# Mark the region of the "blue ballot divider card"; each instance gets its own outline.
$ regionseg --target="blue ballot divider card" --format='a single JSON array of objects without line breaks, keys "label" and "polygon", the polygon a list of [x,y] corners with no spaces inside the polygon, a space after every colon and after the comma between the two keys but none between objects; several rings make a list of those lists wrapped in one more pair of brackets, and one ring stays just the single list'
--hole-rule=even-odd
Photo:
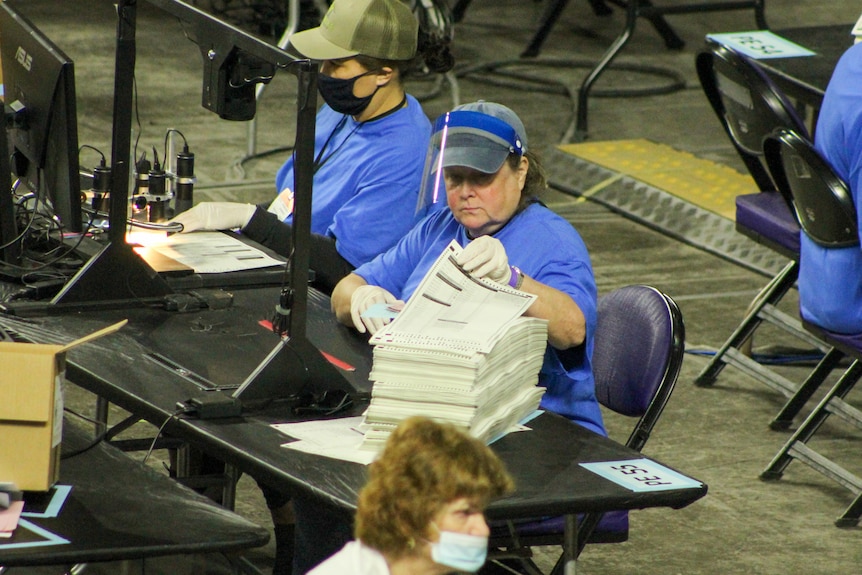
[{"label": "blue ballot divider card", "polygon": [[361,315],[361,317],[370,318],[374,318],[393,319],[398,316],[400,309],[395,307],[391,304],[380,302],[368,307]]},{"label": "blue ballot divider card", "polygon": [[730,33],[708,34],[707,39],[729,47],[736,51],[754,59],[764,59],[794,57],[812,56],[816,53],[809,50],[769,31],[762,30],[758,31],[751,31]]},{"label": "blue ballot divider card", "polygon": [[68,485],[55,485],[51,490],[45,493],[43,497],[36,497],[34,493],[29,495],[31,500],[25,504],[25,509],[22,513],[12,539],[0,540],[0,550],[5,550],[70,544],[69,540],[62,537],[37,524],[38,519],[50,519],[58,516],[68,498],[72,487]]},{"label": "blue ballot divider card", "polygon": [[670,469],[654,461],[644,458],[640,459],[604,462],[580,463],[581,466],[623,487],[635,492],[661,491],[674,489],[697,488],[701,487],[702,483]]}]

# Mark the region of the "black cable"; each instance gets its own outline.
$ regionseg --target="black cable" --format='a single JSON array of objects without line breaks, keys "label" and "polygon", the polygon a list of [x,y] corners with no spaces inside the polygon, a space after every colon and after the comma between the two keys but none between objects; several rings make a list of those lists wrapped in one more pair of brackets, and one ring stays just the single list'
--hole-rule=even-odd
[{"label": "black cable", "polygon": [[83,415],[71,409],[64,407],[64,411],[85,421],[93,424],[101,428],[100,432],[86,445],[76,450],[61,453],[60,459],[65,460],[87,452],[101,443],[105,439],[107,432],[107,427],[105,423],[96,420]]},{"label": "black cable", "polygon": [[187,412],[187,408],[183,407],[179,408],[167,417],[158,429],[158,430],[152,442],[141,463],[145,465],[149,457],[154,449],[157,442],[167,424],[173,419],[182,414]]},{"label": "black cable", "polygon": [[278,153],[291,152],[294,150],[294,146],[281,146],[253,154],[248,155],[237,160],[233,163],[232,168],[238,172],[239,172],[241,177],[245,178],[245,170],[244,166],[246,162],[264,158]]},{"label": "black cable", "polygon": [[[153,230],[162,230],[168,232],[180,232],[184,229],[181,223],[158,222],[151,222],[136,220],[132,218],[127,218],[127,224],[131,227],[136,227]],[[81,209],[86,213],[96,216],[107,218],[109,214],[108,213],[90,208],[85,207]]]},{"label": "black cable", "polygon": [[[675,70],[655,66],[639,64],[614,62],[605,71],[626,71],[649,75],[653,75],[669,79],[670,83],[666,85],[644,88],[590,89],[590,95],[594,97],[636,97],[662,95],[686,88],[685,78]],[[507,75],[498,69],[512,66],[523,66],[527,68],[545,67],[560,68],[576,68],[591,69],[595,67],[595,62],[585,60],[521,58],[480,63],[464,67],[455,71],[457,77],[465,77],[478,72],[486,72]],[[556,90],[549,90],[550,93],[569,93],[568,85],[560,81],[523,75],[512,74],[513,77],[540,84],[561,86]],[[523,88],[522,85],[514,84],[515,88]]]},{"label": "black cable", "polygon": [[286,261],[279,300],[275,307],[271,322],[273,332],[282,337],[288,334],[288,330],[291,310],[293,303],[294,293],[290,285],[289,278],[292,258],[295,252],[292,245]]},{"label": "black cable", "polygon": [[[565,95],[569,99],[572,112],[566,129],[560,139],[560,143],[569,143],[576,130],[577,107],[578,93],[566,82],[537,77],[522,73],[501,71],[501,69],[513,66],[521,66],[534,69],[539,67],[566,68],[570,69],[583,68],[590,70],[595,68],[596,62],[585,60],[531,58],[521,58],[480,63],[455,69],[455,75],[459,78],[466,78],[473,75],[480,74],[478,78],[472,79],[496,86],[521,90],[525,88],[523,83],[500,80],[480,75],[483,73],[496,75],[534,84],[537,90],[546,93]],[[648,65],[615,62],[604,71],[626,71],[662,77],[669,80],[668,84],[645,88],[591,89],[589,95],[593,97],[638,97],[668,94],[684,89],[686,85],[684,77],[674,70]]]}]

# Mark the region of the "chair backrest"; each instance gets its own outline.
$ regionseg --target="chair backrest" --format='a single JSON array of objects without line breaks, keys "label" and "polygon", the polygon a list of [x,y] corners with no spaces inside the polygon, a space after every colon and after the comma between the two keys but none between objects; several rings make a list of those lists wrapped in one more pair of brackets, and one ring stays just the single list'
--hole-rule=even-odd
[{"label": "chair backrest", "polygon": [[682,364],[684,353],[684,326],[681,311],[672,299],[653,287],[641,285],[621,287],[600,298],[598,304],[598,324],[596,330],[593,357],[593,367],[597,399],[604,406],[623,415],[640,418],[627,441],[628,447],[641,451],[672,393]]},{"label": "chair backrest", "polygon": [[849,188],[813,146],[810,140],[792,130],[781,129],[768,136],[763,142],[764,154],[768,167],[778,189],[792,205],[803,230],[815,243],[826,247],[847,247],[859,244],[856,211]]},{"label": "chair backrest", "polygon": [[774,191],[775,188],[761,159],[763,138],[779,128],[792,129],[807,136],[807,128],[792,104],[763,70],[746,57],[725,46],[715,45],[697,54],[696,67],[701,85],[707,98],[736,149],[761,191]]}]

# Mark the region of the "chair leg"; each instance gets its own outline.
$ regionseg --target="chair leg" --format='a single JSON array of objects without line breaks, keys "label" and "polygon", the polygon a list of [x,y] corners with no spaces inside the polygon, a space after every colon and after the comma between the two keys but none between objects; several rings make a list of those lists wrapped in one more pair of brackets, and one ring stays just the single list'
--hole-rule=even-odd
[{"label": "chair leg", "polygon": [[793,395],[786,403],[770,424],[770,428],[774,430],[786,430],[792,423],[795,417],[829,375],[839,364],[845,354],[833,347],[821,360]]},{"label": "chair leg", "polygon": [[762,322],[760,313],[767,304],[776,305],[784,296],[794,284],[798,275],[798,261],[792,260],[765,286],[755,298],[748,312],[736,329],[695,380],[697,386],[708,386],[714,383],[725,364],[724,356],[729,348],[739,348],[745,341],[749,339]]},{"label": "chair leg", "polygon": [[472,1],[470,0],[458,0],[458,2],[453,6],[452,10],[452,14],[453,22],[457,23],[462,21],[467,9]]},{"label": "chair leg", "polygon": [[755,7],[754,5],[756,23],[759,29],[765,30],[769,29],[766,19],[765,14],[765,0],[755,0]]},{"label": "chair leg", "polygon": [[862,376],[862,361],[855,360],[834,386],[824,397],[775,457],[766,469],[761,473],[760,478],[764,480],[775,480],[780,479],[783,473],[794,457],[790,452],[798,444],[805,444],[817,431],[829,416],[830,412],[827,407],[833,398],[843,399]]},{"label": "chair leg", "polygon": [[643,16],[648,19],[662,38],[667,48],[675,50],[681,50],[685,45],[684,41],[667,22],[661,12],[651,10],[653,7],[651,0],[639,0],[644,9]]},{"label": "chair leg", "polygon": [[630,40],[635,30],[637,19],[637,9],[636,2],[632,1],[627,3],[626,14],[626,22],[624,30],[616,39],[598,62],[584,79],[578,91],[576,125],[574,141],[582,141],[586,139],[588,131],[588,98],[593,84],[610,65],[614,59]]},{"label": "chair leg", "polygon": [[541,18],[540,25],[527,47],[521,54],[521,58],[530,58],[538,56],[545,41],[557,20],[568,3],[568,0],[549,0]]},{"label": "chair leg", "polygon": [[612,8],[606,4],[604,0],[589,0],[589,3],[593,11],[596,16],[610,16],[613,12]]},{"label": "chair leg", "polygon": [[843,528],[848,528],[857,526],[862,515],[862,493],[860,493],[840,517],[835,522],[836,526]]}]

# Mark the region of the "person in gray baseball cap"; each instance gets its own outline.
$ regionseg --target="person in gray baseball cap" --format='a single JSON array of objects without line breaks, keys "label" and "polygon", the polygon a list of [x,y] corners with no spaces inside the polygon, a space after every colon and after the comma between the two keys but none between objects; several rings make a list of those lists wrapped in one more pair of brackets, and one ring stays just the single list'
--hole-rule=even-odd
[{"label": "person in gray baseball cap", "polygon": [[428,214],[398,244],[344,278],[333,290],[331,304],[339,321],[364,333],[376,333],[393,319],[365,311],[380,303],[392,304],[409,300],[439,255],[454,241],[464,248],[454,257],[465,275],[538,296],[524,315],[548,320],[548,345],[538,384],[547,388],[540,407],[560,414],[601,435],[606,435],[600,408],[596,398],[591,363],[597,312],[596,284],[586,246],[572,224],[540,203],[538,196],[546,187],[545,175],[536,153],[530,148],[523,122],[513,110],[499,103],[480,101],[458,106],[438,119],[429,145],[423,211]]},{"label": "person in gray baseball cap", "polygon": [[[315,271],[315,287],[328,293],[343,276],[390,247],[411,228],[423,166],[423,161],[431,131],[430,123],[419,102],[405,92],[403,77],[422,63],[431,72],[445,72],[453,65],[447,38],[420,33],[417,17],[402,0],[334,0],[319,26],[293,34],[289,49],[321,64],[317,87],[324,102],[317,115],[314,153],[310,267]],[[202,202],[172,220],[183,225],[183,232],[238,228],[251,239],[289,257],[292,249],[294,162],[292,155],[275,174],[277,196],[273,202],[259,206],[229,202]]]}]

